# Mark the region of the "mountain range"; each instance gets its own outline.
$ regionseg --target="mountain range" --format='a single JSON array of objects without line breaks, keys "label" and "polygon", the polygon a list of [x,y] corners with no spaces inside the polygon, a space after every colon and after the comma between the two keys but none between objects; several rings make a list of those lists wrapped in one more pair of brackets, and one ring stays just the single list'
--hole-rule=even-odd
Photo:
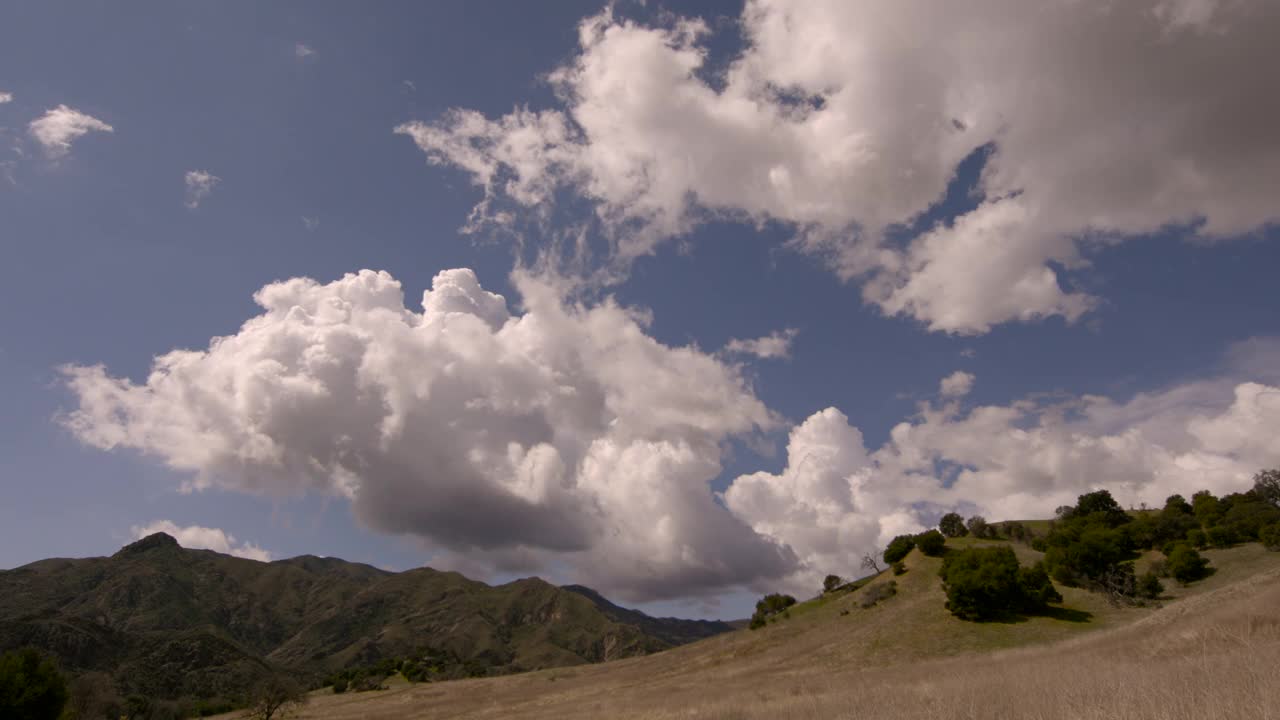
[{"label": "mountain range", "polygon": [[582,586],[559,587],[535,577],[495,586],[425,567],[397,573],[334,558],[308,556],[265,562],[181,547],[173,537],[160,532],[129,544],[110,557],[43,560],[0,573],[0,651],[32,645],[57,657],[67,672],[103,671],[128,692],[163,698],[235,698],[264,674],[283,671],[310,683],[332,672],[401,657],[429,657],[442,677],[490,675],[606,661],[647,654],[731,630],[731,623],[653,617],[613,604],[598,593]]}]

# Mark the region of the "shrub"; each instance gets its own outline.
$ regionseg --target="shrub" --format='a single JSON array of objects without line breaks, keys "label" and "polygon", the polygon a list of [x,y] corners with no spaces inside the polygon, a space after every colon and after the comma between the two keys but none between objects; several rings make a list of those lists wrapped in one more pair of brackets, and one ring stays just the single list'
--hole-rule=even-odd
[{"label": "shrub", "polygon": [[1053,586],[1042,564],[1026,568],[1020,567],[1012,548],[1011,547],[971,548],[947,555],[940,573],[947,596],[946,608],[959,618],[970,620],[987,620],[1043,610],[1048,602],[1060,602],[1062,598]]},{"label": "shrub", "polygon": [[951,538],[962,537],[968,534],[963,517],[957,513],[953,512],[949,512],[942,517],[939,522],[939,529],[946,537]]},{"label": "shrub", "polygon": [[[893,574],[896,576],[904,574],[907,570],[904,561],[899,561],[892,564]],[[1277,526],[1279,530],[1280,526]]]},{"label": "shrub", "polygon": [[1136,591],[1138,596],[1147,599],[1157,599],[1162,595],[1165,589],[1157,574],[1153,571],[1149,571],[1138,579]]},{"label": "shrub", "polygon": [[843,583],[843,580],[837,575],[832,574],[825,577],[823,584],[823,592],[828,593],[833,591],[840,587]]},{"label": "shrub", "polygon": [[915,539],[915,543],[925,555],[934,556],[941,556],[945,551],[945,537],[938,530],[930,530],[918,535]]},{"label": "shrub", "polygon": [[1259,534],[1259,538],[1263,545],[1269,550],[1276,551],[1280,551],[1280,521],[1267,526],[1262,529]]},{"label": "shrub", "polygon": [[883,558],[885,562],[891,564],[899,561],[906,557],[916,545],[916,537],[909,535],[899,535],[890,542],[883,554]]},{"label": "shrub", "polygon": [[345,693],[348,687],[348,683],[346,679],[339,678],[333,682],[332,689],[333,687],[333,693],[338,694]]},{"label": "shrub", "polygon": [[0,717],[27,720],[54,720],[60,716],[68,699],[68,692],[65,680],[52,662],[33,649],[28,648],[9,652],[0,657]]},{"label": "shrub", "polygon": [[1202,557],[1197,550],[1186,544],[1179,544],[1174,547],[1168,556],[1167,564],[1170,575],[1180,583],[1184,585],[1202,578],[1208,574],[1208,561]]},{"label": "shrub", "polygon": [[796,603],[796,599],[789,595],[774,593],[765,596],[757,602],[755,611],[749,624],[749,628],[754,630],[764,626],[768,622],[775,620],[777,615],[783,612]]},{"label": "shrub", "polygon": [[1209,544],[1218,548],[1226,548],[1238,543],[1238,536],[1234,528],[1229,526],[1218,525],[1209,529],[1206,534]]},{"label": "shrub", "polygon": [[860,605],[863,609],[871,607],[880,602],[896,594],[897,590],[896,581],[891,580],[885,583],[874,584],[867,587],[863,592],[860,601]]},{"label": "shrub", "polygon": [[1208,538],[1206,533],[1200,529],[1191,529],[1186,535],[1186,539],[1187,543],[1196,548],[1203,549],[1208,546]]}]

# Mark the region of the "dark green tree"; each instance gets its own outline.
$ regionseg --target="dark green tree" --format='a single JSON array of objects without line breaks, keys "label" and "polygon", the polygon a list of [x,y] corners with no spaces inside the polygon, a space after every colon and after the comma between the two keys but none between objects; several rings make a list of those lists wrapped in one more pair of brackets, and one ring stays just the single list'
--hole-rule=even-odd
[{"label": "dark green tree", "polygon": [[968,532],[976,538],[983,538],[987,536],[991,528],[984,517],[980,515],[975,515],[967,520],[967,526]]},{"label": "dark green tree", "polygon": [[823,592],[828,593],[833,591],[843,584],[842,578],[838,575],[830,574],[824,579],[823,586]]},{"label": "dark green tree", "polygon": [[1194,515],[1193,506],[1180,494],[1174,494],[1167,498],[1164,508],[1164,512],[1181,514],[1186,515]]},{"label": "dark green tree", "polygon": [[1263,500],[1275,506],[1280,507],[1280,469],[1270,469],[1259,471],[1253,478],[1254,483],[1253,492]]},{"label": "dark green tree", "polygon": [[938,530],[929,530],[915,537],[915,542],[923,554],[930,556],[941,556],[945,551],[945,537]]},{"label": "dark green tree", "polygon": [[749,624],[749,628],[754,630],[764,626],[771,618],[787,611],[787,609],[796,603],[796,599],[789,595],[773,593],[765,596],[757,602],[754,613]]},{"label": "dark green tree", "polygon": [[1201,556],[1199,552],[1187,544],[1176,544],[1168,554],[1166,566],[1169,573],[1175,580],[1184,585],[1202,578],[1208,574],[1209,562]]},{"label": "dark green tree", "polygon": [[0,718],[7,720],[56,720],[61,715],[68,698],[67,684],[55,664],[31,647],[6,653],[0,657]]},{"label": "dark green tree", "polygon": [[916,545],[916,540],[915,536],[909,535],[899,535],[890,542],[883,554],[883,558],[886,563],[891,564],[899,561],[905,558]]},{"label": "dark green tree", "polygon": [[1259,533],[1259,538],[1263,545],[1269,550],[1276,551],[1280,551],[1280,522],[1276,522],[1263,528]]},{"label": "dark green tree", "polygon": [[1006,618],[1020,614],[1042,611],[1048,602],[1061,602],[1061,597],[1051,583],[1048,574],[1040,564],[1025,569],[1020,567],[1012,548],[1004,546],[985,548],[970,548],[954,552],[945,558],[940,574],[947,596],[947,609],[960,618],[970,620],[985,620]]},{"label": "dark green tree", "polygon": [[950,512],[942,516],[939,522],[939,529],[946,537],[951,538],[963,537],[968,534],[963,517],[957,513]]}]

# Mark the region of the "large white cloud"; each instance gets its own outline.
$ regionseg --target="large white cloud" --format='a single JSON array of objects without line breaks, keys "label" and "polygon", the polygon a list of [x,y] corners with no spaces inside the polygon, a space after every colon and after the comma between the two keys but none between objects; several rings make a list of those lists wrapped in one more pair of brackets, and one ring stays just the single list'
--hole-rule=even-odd
[{"label": "large white cloud", "polygon": [[69,153],[73,142],[79,138],[91,132],[115,132],[113,127],[97,118],[63,104],[49,110],[42,116],[30,122],[28,128],[30,134],[42,147],[47,155],[53,158],[61,157]]},{"label": "large white cloud", "polygon": [[[792,579],[795,589],[814,588],[824,574],[856,572],[862,552],[878,552],[893,535],[934,524],[943,511],[953,509],[1001,520],[1049,517],[1057,505],[1073,504],[1079,494],[1105,487],[1123,504],[1162,504],[1169,495],[1207,489],[1219,494],[1249,489],[1253,472],[1280,465],[1280,442],[1274,429],[1280,425],[1280,353],[1274,343],[1256,343],[1220,378],[1181,384],[1158,392],[1140,394],[1123,403],[1096,396],[1054,401],[1024,400],[1005,405],[966,407],[945,391],[942,402],[922,404],[919,416],[893,427],[889,441],[872,453],[865,449],[860,432],[834,407],[816,413],[792,431],[786,468],[780,474],[758,473],[737,477],[724,494],[728,508],[759,532],[793,548],[803,563]],[[1271,370],[1245,380],[1240,374],[1265,361]]]},{"label": "large white cloud", "polygon": [[363,271],[326,284],[303,278],[269,284],[254,296],[264,310],[233,335],[213,339],[206,351],[177,350],[159,357],[143,383],[111,377],[102,366],[64,369],[80,405],[65,420],[82,441],[101,448],[135,448],[192,475],[188,486],[276,494],[315,491],[348,496],[359,519],[375,530],[415,535],[470,562],[505,568],[566,563],[584,579],[632,601],[679,596],[749,584],[791,571],[795,555],[749,529],[717,503],[708,485],[719,473],[724,441],[774,426],[777,422],[733,367],[693,348],[664,346],[646,335],[640,316],[609,301],[590,307],[564,303],[551,284],[515,275],[525,312],[512,315],[503,297],[484,290],[470,269],[441,271],[423,297],[421,313],[405,308],[401,285],[386,273]]},{"label": "large white cloud", "polygon": [[132,526],[131,533],[136,540],[158,532],[164,532],[175,538],[181,546],[194,549],[205,549],[244,558],[266,562],[271,560],[272,554],[251,542],[238,543],[235,537],[221,529],[195,525],[189,526],[179,526],[170,520],[157,520],[141,526]]},{"label": "large white cloud", "polygon": [[[1246,234],[1280,217],[1272,190],[1280,180],[1280,100],[1265,69],[1280,65],[1280,6],[1269,0],[1137,0],[1126,2],[983,0],[971,3],[753,0],[743,10],[744,49],[722,73],[707,70],[703,23],[684,19],[653,27],[617,19],[610,10],[581,23],[579,55],[551,75],[563,107],[540,111],[521,109],[495,120],[461,109],[434,123],[412,122],[399,127],[433,160],[466,170],[485,193],[472,220],[508,222],[519,208],[542,214],[565,189],[591,202],[620,262],[650,252],[662,239],[686,233],[709,216],[786,222],[796,230],[796,246],[823,255],[845,278],[864,277],[866,298],[887,312],[915,317],[936,331],[980,333],[997,323],[1058,315],[1072,321],[1096,305],[1096,298],[1063,286],[1062,269],[1083,269],[1086,248],[1174,226],[1190,226],[1203,238]],[[983,146],[991,148],[979,186],[984,199],[976,209],[898,246],[884,243],[884,230],[913,221],[941,198],[961,160]]]}]

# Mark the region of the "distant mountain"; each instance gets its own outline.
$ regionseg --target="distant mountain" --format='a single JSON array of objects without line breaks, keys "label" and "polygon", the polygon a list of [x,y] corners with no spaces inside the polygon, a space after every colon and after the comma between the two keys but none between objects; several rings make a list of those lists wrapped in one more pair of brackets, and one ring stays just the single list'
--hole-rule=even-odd
[{"label": "distant mountain", "polygon": [[0,651],[30,644],[55,654],[70,673],[97,670],[111,673],[123,690],[156,697],[235,698],[258,677],[275,669],[314,679],[337,670],[397,657],[431,657],[444,674],[495,674],[604,661],[650,653],[732,629],[727,623],[658,618],[616,606],[588,587],[561,588],[533,577],[493,587],[455,573],[423,568],[397,573],[336,559],[305,556],[267,563],[182,547],[171,537],[159,532],[127,546],[109,558],[49,559],[0,573]]}]

